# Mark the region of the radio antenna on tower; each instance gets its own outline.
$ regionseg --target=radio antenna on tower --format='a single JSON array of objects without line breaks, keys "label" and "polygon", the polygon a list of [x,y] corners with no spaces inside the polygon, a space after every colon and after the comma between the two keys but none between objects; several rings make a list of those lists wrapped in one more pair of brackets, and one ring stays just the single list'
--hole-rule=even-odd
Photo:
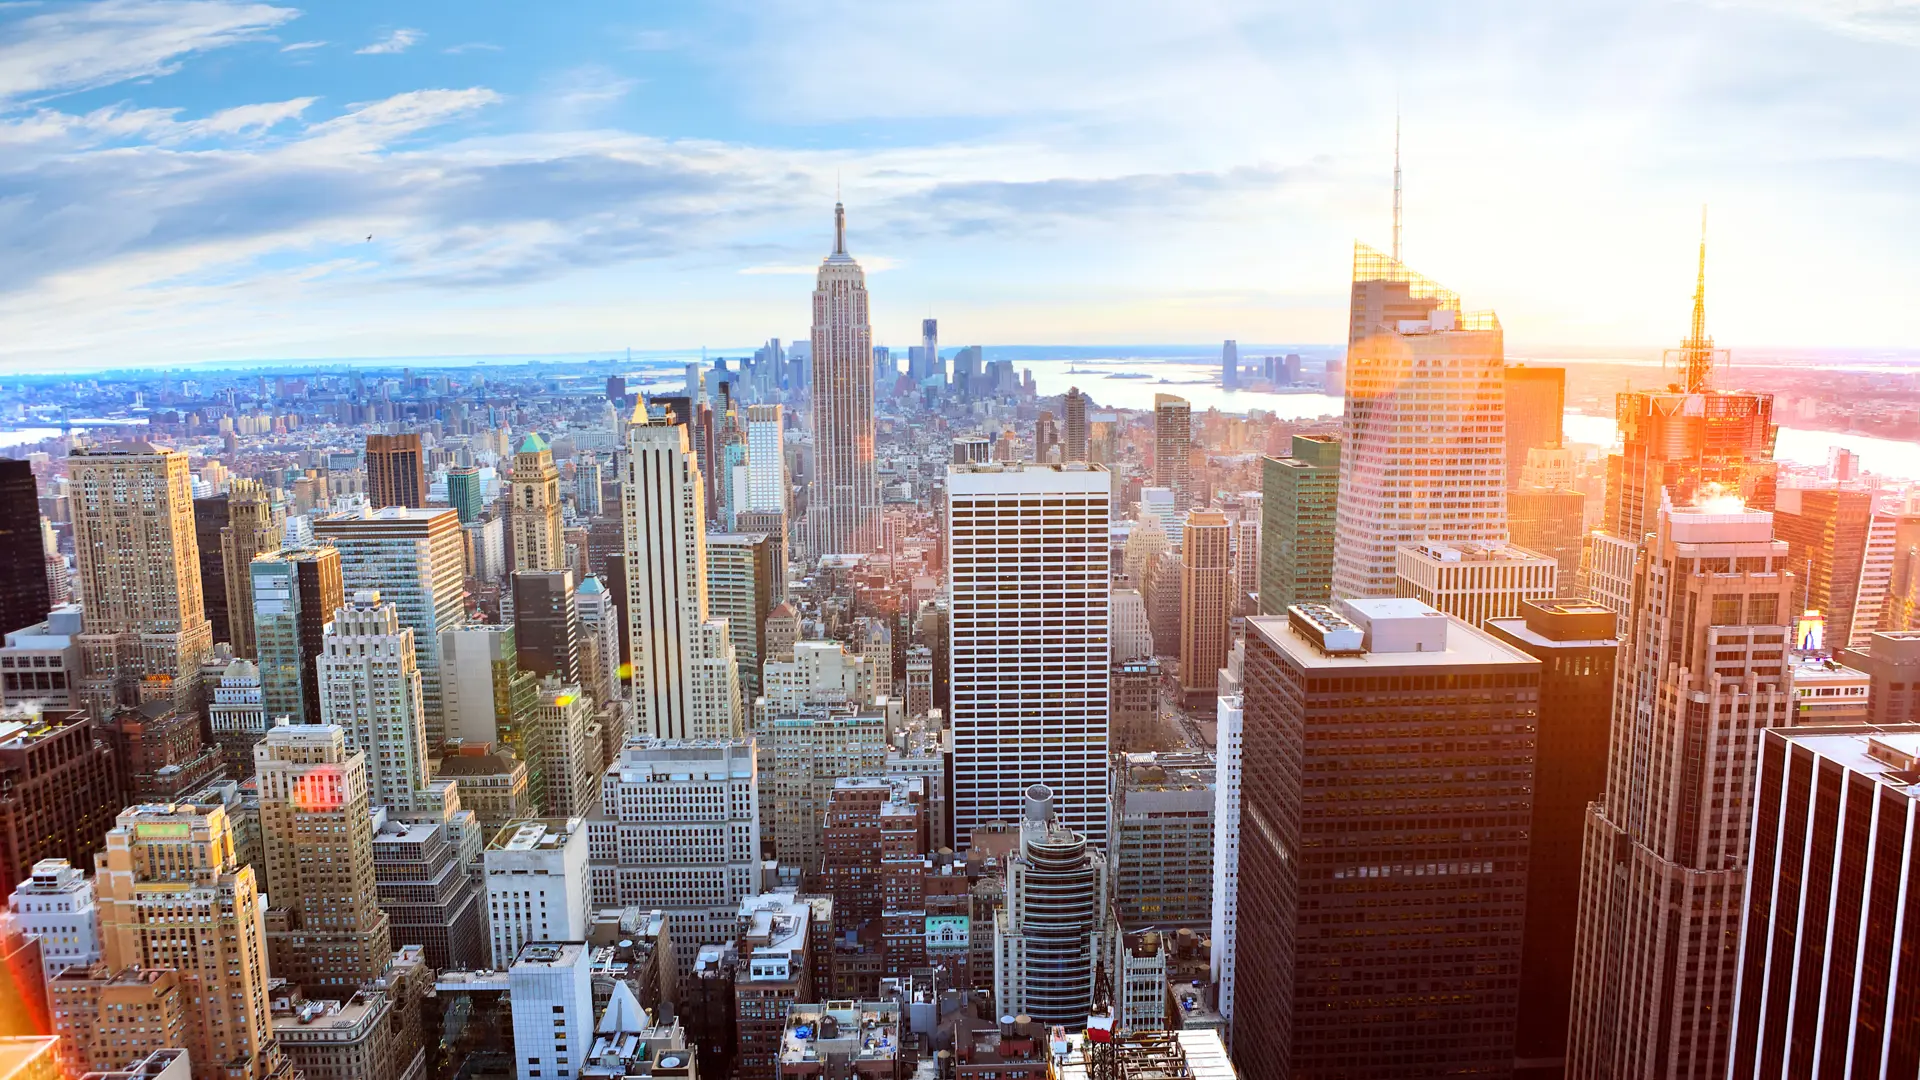
[{"label": "radio antenna on tower", "polygon": [[1394,181],[1392,217],[1392,258],[1395,263],[1399,263],[1401,259],[1402,191],[1402,181],[1400,151],[1400,116],[1396,110]]}]

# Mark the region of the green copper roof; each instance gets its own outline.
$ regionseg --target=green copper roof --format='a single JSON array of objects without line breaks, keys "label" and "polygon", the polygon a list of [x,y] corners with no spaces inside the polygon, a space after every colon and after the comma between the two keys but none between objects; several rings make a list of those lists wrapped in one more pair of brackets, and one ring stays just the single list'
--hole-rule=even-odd
[{"label": "green copper roof", "polygon": [[517,453],[537,453],[546,451],[550,449],[549,445],[537,432],[529,432],[519,449]]}]

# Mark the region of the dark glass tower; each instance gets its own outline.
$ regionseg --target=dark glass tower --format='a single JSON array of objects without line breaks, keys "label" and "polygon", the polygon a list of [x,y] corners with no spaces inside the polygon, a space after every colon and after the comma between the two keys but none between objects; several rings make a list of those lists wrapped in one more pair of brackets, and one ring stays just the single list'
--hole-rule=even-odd
[{"label": "dark glass tower", "polygon": [[0,562],[0,632],[11,632],[45,620],[51,603],[44,548],[42,542],[36,480],[27,461],[0,458],[0,550],[7,554]]}]

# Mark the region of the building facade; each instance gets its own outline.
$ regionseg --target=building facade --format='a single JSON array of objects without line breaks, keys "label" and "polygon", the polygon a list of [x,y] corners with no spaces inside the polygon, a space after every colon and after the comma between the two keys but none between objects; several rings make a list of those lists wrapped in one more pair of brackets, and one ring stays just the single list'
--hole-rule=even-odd
[{"label": "building facade", "polygon": [[1750,838],[1752,775],[1762,731],[1791,723],[1790,673],[1784,662],[1795,589],[1786,542],[1774,539],[1771,514],[1718,498],[1703,505],[1663,506],[1633,587],[1638,596],[1617,682],[1605,795],[1587,810],[1567,1053],[1568,1077],[1604,1077],[1655,1071],[1672,1078],[1725,1076],[1740,920]]},{"label": "building facade", "polygon": [[1292,608],[1287,618],[1250,619],[1245,660],[1242,806],[1232,1042],[1235,1061],[1249,1080],[1320,1074],[1362,1077],[1509,1073],[1513,1067],[1525,898],[1540,662],[1414,600],[1366,599]]},{"label": "building facade", "polygon": [[1288,458],[1262,458],[1260,614],[1281,615],[1295,603],[1327,602],[1331,597],[1338,488],[1340,444],[1338,436],[1294,435]]},{"label": "building facade", "polygon": [[950,576],[949,687],[954,748],[953,816],[955,837],[968,837],[977,824],[1017,819],[1029,786],[1044,782],[1052,791],[1062,824],[1098,844],[1105,830],[1111,616],[1110,475],[1099,465],[953,465],[948,472],[947,546]]}]

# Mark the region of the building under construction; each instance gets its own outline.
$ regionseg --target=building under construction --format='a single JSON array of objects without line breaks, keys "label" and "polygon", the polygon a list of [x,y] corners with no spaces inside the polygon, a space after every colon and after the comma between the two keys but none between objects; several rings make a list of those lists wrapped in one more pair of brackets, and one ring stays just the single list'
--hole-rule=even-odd
[{"label": "building under construction", "polygon": [[1237,1080],[1238,1075],[1216,1030],[1179,1030],[1114,1035],[1110,1041],[1098,1041],[1088,1036],[1077,1036],[1063,1045],[1056,1041],[1048,1080]]}]

